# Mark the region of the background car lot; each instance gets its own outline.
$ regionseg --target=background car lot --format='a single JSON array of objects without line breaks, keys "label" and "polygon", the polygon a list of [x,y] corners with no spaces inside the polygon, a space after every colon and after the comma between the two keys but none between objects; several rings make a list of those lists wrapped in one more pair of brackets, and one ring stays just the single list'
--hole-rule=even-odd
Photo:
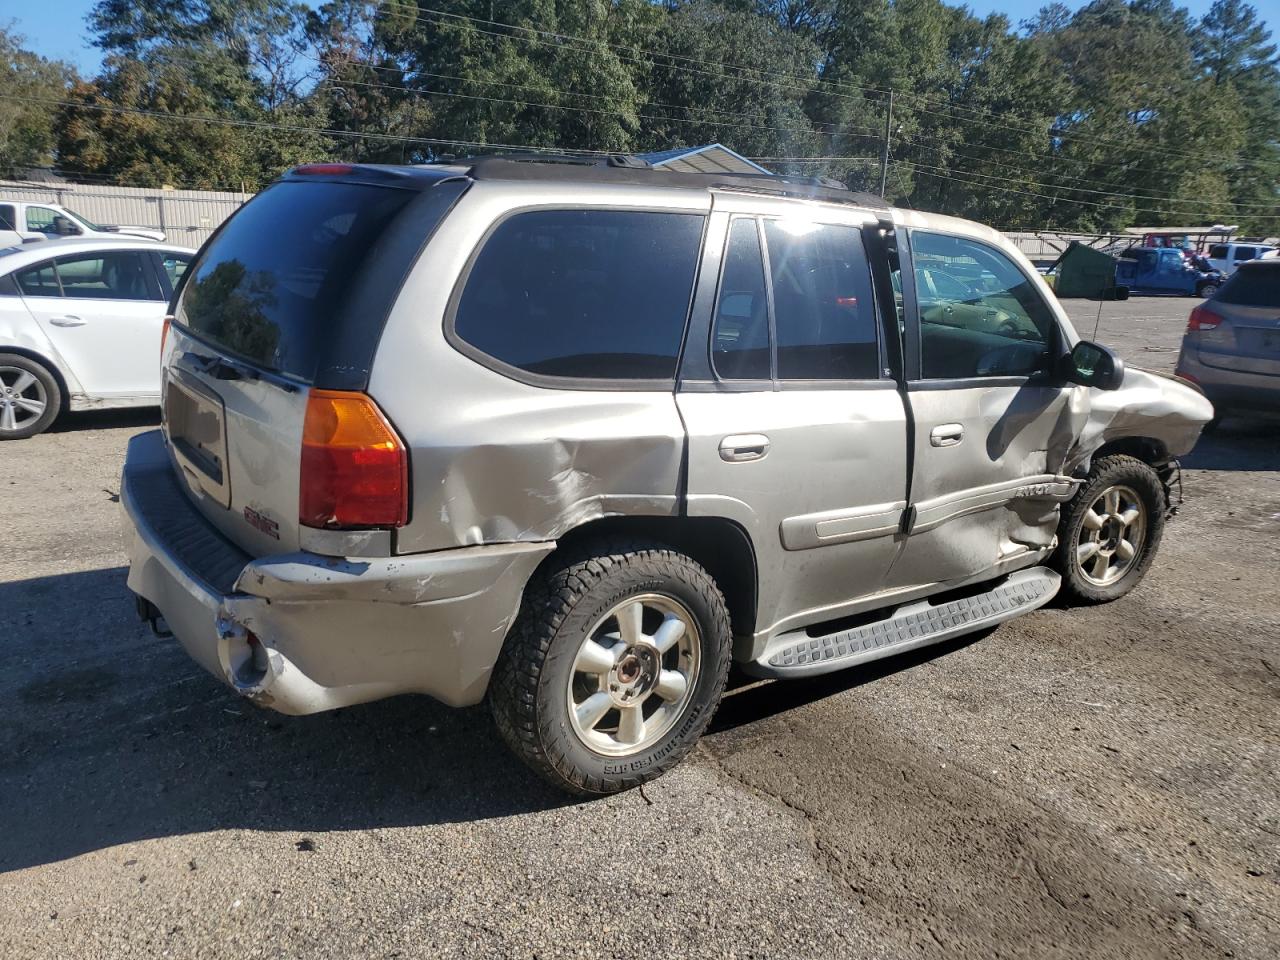
[{"label": "background car lot", "polygon": [[[154,638],[134,619],[119,542],[118,475],[126,437],[155,423],[153,413],[72,415],[48,434],[0,449],[2,701],[10,706],[0,748],[0,956],[561,956],[905,956],[1272,957],[1280,937],[1280,714],[1280,535],[1280,452],[1275,425],[1230,420],[1187,460],[1186,502],[1150,575],[1131,597],[1100,609],[1042,610],[983,637],[807,683],[742,685],[729,695],[703,745],[675,772],[641,791],[577,805],[541,785],[503,750],[485,715],[406,698],[300,719],[277,717],[235,700],[170,641]],[[1171,371],[1191,301],[1138,298],[1104,305],[1097,336],[1135,364]],[[1082,337],[1092,336],[1097,303],[1066,301]]]}]

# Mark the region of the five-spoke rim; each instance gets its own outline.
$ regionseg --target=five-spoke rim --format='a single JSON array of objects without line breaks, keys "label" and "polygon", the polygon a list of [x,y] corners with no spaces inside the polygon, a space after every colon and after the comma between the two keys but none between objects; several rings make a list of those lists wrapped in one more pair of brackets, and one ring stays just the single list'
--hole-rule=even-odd
[{"label": "five-spoke rim", "polygon": [[0,366],[0,431],[15,431],[38,419],[44,414],[48,400],[44,387],[40,380],[30,372],[22,368],[10,366]]},{"label": "five-spoke rim", "polygon": [[696,621],[687,609],[674,598],[657,594],[643,594],[619,602],[594,625],[576,654],[568,687],[568,711],[572,729],[583,744],[597,753],[616,756],[639,752],[664,737],[682,716],[692,696],[699,676],[701,643]]},{"label": "five-spoke rim", "polygon": [[1114,583],[1126,575],[1136,562],[1144,544],[1146,533],[1146,512],[1142,500],[1131,487],[1116,484],[1103,490],[1084,514],[1076,549],[1076,562],[1084,578],[1095,585],[1106,586]]}]

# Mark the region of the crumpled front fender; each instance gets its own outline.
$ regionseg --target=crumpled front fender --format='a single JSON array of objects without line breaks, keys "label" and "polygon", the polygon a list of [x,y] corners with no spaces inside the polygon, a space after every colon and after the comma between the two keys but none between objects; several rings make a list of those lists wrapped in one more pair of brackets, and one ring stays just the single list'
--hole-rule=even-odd
[{"label": "crumpled front fender", "polygon": [[[1169,457],[1183,457],[1193,449],[1204,427],[1214,416],[1213,406],[1198,390],[1174,378],[1128,366],[1120,388],[1110,391],[1076,387],[1070,401],[1070,415],[1073,429],[1062,433],[1074,440],[1061,451],[1061,473],[1070,475],[1087,466],[1094,454],[1105,445],[1128,437],[1156,440]],[[1052,461],[1057,451],[1050,451]]]}]

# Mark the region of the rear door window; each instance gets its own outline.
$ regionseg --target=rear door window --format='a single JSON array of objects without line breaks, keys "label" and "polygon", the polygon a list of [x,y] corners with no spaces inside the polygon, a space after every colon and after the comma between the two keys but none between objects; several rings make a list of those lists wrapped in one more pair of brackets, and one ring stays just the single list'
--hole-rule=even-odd
[{"label": "rear door window", "polygon": [[608,210],[538,210],[514,215],[499,224],[484,244],[471,267],[453,313],[452,334],[464,351],[535,376],[610,381],[673,381],[683,337],[705,218],[701,214]]},{"label": "rear door window", "polygon": [[[264,190],[231,218],[188,268],[191,274],[176,305],[175,320],[212,343],[259,366],[310,382],[315,377],[321,356],[341,332],[337,328],[344,322],[360,322],[376,337],[386,316],[371,315],[383,310],[366,304],[358,320],[344,321],[344,299],[382,233],[418,193],[412,190],[332,181],[283,181]],[[365,363],[368,359],[345,357],[347,364]]]},{"label": "rear door window", "polygon": [[765,220],[765,232],[773,294],[778,379],[783,380],[840,380],[877,379],[880,369],[876,314],[868,263],[863,250],[860,230],[855,227],[786,220]]},{"label": "rear door window", "polygon": [[22,294],[28,297],[61,297],[62,293],[53,261],[49,259],[32,267],[17,271],[15,275],[17,284]]}]

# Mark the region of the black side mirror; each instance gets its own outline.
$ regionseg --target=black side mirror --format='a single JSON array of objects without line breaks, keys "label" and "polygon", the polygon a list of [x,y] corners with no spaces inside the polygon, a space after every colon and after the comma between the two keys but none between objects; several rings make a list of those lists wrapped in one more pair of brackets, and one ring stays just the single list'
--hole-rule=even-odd
[{"label": "black side mirror", "polygon": [[1104,390],[1113,390],[1120,387],[1124,374],[1124,363],[1112,349],[1096,343],[1082,340],[1077,343],[1073,349],[1067,365],[1067,379],[1071,382]]}]

